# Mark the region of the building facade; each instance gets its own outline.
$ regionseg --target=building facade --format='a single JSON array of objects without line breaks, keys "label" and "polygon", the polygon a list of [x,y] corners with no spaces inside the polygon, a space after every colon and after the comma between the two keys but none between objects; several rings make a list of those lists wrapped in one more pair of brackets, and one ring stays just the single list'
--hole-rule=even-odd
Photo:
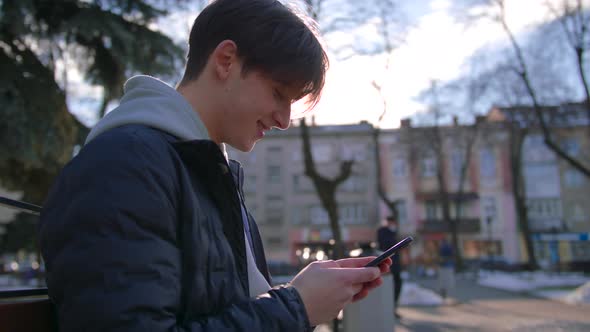
[{"label": "building facade", "polygon": [[[321,249],[328,246],[332,237],[328,216],[321,204],[312,182],[304,173],[304,165],[300,127],[292,127],[285,131],[273,131],[260,141],[250,153],[242,153],[232,149],[228,150],[230,157],[241,162],[245,172],[245,197],[248,206],[258,223],[269,260],[287,262],[297,264],[304,260],[326,257]],[[376,229],[380,222],[377,208],[375,159],[371,133],[373,129],[371,125],[364,123],[356,125],[332,126],[310,126],[310,133],[312,154],[319,173],[329,178],[339,175],[341,161],[354,160],[351,176],[338,187],[336,197],[338,204],[342,237],[348,248],[353,248],[360,243],[374,241]]]},{"label": "building facade", "polygon": [[[511,109],[494,108],[484,117],[478,117],[477,124],[465,125],[454,124],[434,127],[413,126],[409,120],[403,120],[399,129],[381,130],[379,143],[381,183],[389,199],[396,201],[401,235],[413,235],[416,240],[405,253],[404,260],[426,266],[436,264],[439,243],[449,232],[449,226],[445,219],[445,206],[448,207],[448,218],[456,221],[461,252],[466,260],[494,259],[514,263],[526,261],[523,238],[518,225],[513,192],[513,175],[511,156],[511,133],[506,123],[514,120]],[[305,175],[300,128],[295,126],[285,131],[272,131],[248,154],[229,149],[230,156],[243,164],[245,171],[245,193],[247,204],[258,222],[270,261],[287,262],[294,265],[326,257],[324,250],[332,239],[328,216],[321,204],[311,180]],[[546,265],[575,261],[590,261],[590,181],[547,148],[538,130],[531,125],[523,141],[522,172],[528,217],[537,258]],[[354,160],[353,172],[350,178],[338,187],[337,196],[343,239],[349,249],[375,240],[375,231],[390,212],[378,197],[377,168],[372,126],[366,123],[356,125],[310,126],[311,147],[317,169],[324,177],[338,176],[341,161]],[[590,166],[590,128],[587,123],[566,123],[551,129],[555,139],[570,154]]]},{"label": "building facade", "polygon": [[482,123],[478,127],[457,125],[434,127],[412,127],[409,120],[404,120],[400,128],[384,132],[380,145],[382,158],[383,181],[391,198],[398,201],[400,228],[403,233],[413,235],[419,240],[412,247],[412,259],[423,265],[436,265],[440,241],[450,233],[449,226],[444,217],[444,202],[448,200],[449,218],[456,221],[459,242],[464,258],[468,260],[491,256],[504,258],[510,261],[519,261],[520,253],[510,183],[510,171],[507,164],[506,135],[495,126]]},{"label": "building facade", "polygon": [[[590,181],[585,175],[577,170],[547,147],[533,109],[529,107],[513,107],[509,108],[495,108],[490,111],[490,117],[496,120],[518,122],[526,131],[523,146],[522,160],[528,219],[532,234],[536,258],[543,266],[554,266],[565,263],[590,261]],[[543,107],[542,112],[553,140],[569,155],[590,169],[590,122],[583,104],[563,104],[565,105]]]}]

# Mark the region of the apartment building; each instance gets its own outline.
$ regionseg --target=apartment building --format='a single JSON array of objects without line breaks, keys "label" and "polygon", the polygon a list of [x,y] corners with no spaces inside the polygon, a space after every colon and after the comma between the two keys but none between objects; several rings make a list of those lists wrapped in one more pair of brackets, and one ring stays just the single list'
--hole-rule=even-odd
[{"label": "apartment building", "polygon": [[[519,121],[528,130],[523,145],[523,171],[529,224],[531,228],[537,259],[542,263],[550,265],[566,262],[590,260],[590,182],[582,173],[570,166],[568,162],[558,157],[546,145],[533,109],[529,107],[513,107],[509,108],[495,108],[490,111],[491,117],[505,121]],[[547,106],[543,108],[543,114],[554,141],[571,156],[590,168],[590,122],[583,104],[565,104],[557,106]]]},{"label": "apartment building", "polygon": [[[412,127],[410,120],[403,120],[399,129],[385,131],[380,144],[384,185],[390,198],[398,201],[400,226],[402,233],[411,234],[419,240],[412,246],[412,255],[414,260],[426,265],[435,264],[440,240],[449,234],[449,225],[443,219],[443,201],[445,194],[449,200],[450,218],[456,220],[459,240],[462,252],[466,259],[475,259],[490,255],[504,257],[511,261],[517,261],[520,255],[510,183],[510,175],[506,147],[507,135],[494,125],[482,123],[475,132],[473,126],[454,125],[434,127]],[[466,155],[471,141],[471,153]],[[381,213],[388,213],[382,206]],[[442,177],[437,173],[441,167]],[[441,192],[441,182],[444,188]]]},{"label": "apartment building", "polygon": [[[309,259],[309,255],[317,255],[320,249],[328,245],[332,237],[328,216],[322,206],[311,181],[304,173],[304,166],[300,128],[295,126],[285,131],[273,131],[257,144],[251,153],[242,153],[233,149],[228,150],[230,157],[241,162],[245,171],[245,197],[247,204],[258,223],[269,260],[287,262],[298,264],[302,258]],[[352,175],[337,188],[337,198],[343,239],[349,248],[353,248],[360,243],[374,241],[376,229],[380,223],[376,190],[376,173],[374,151],[372,137],[372,126],[366,123],[354,125],[320,126],[309,126],[312,152],[318,172],[329,178],[337,176],[340,170],[340,162],[347,160],[354,160]]]},{"label": "apartment building", "polygon": [[[443,217],[443,201],[449,199],[449,217],[457,221],[459,244],[465,259],[500,258],[509,262],[526,261],[523,239],[516,219],[510,152],[511,141],[507,123],[532,112],[524,108],[493,108],[486,116],[478,117],[477,131],[473,131],[474,126],[455,123],[438,127],[415,126],[408,120],[403,120],[399,129],[382,130],[379,144],[382,184],[389,198],[397,201],[401,234],[414,236],[416,240],[406,254],[408,260],[425,265],[435,264],[440,240],[449,234],[449,227]],[[327,214],[322,207],[313,185],[304,172],[300,128],[296,126],[284,131],[273,131],[248,154],[229,149],[230,156],[243,164],[245,171],[245,194],[247,203],[258,222],[269,260],[296,264],[318,253],[330,243],[332,235]],[[587,178],[557,157],[546,147],[537,128],[531,124],[523,143],[522,166],[529,223],[534,241],[535,252],[540,262],[551,263],[590,260],[590,188]],[[371,125],[363,123],[354,125],[310,126],[312,153],[319,172],[329,178],[338,175],[341,161],[354,160],[353,175],[338,188],[337,196],[343,238],[349,248],[375,240],[375,232],[389,212],[377,195],[376,167]],[[566,107],[556,113],[568,121],[552,119],[554,137],[571,155],[590,165],[589,127],[577,110],[572,114]],[[470,145],[471,154],[465,154]]]}]

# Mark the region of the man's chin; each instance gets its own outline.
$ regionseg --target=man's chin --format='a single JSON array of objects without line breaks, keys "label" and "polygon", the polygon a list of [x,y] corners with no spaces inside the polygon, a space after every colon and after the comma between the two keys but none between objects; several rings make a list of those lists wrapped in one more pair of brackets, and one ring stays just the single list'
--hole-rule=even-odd
[{"label": "man's chin", "polygon": [[253,141],[251,142],[236,144],[232,144],[228,143],[229,145],[238,150],[242,152],[251,152],[254,147],[257,141]]}]

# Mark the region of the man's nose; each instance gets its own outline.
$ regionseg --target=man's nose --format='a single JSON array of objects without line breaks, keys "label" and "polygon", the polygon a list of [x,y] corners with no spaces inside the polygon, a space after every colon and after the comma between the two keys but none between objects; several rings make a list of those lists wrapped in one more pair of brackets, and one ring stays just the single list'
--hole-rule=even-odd
[{"label": "man's nose", "polygon": [[291,109],[291,105],[287,106],[285,109],[273,113],[273,119],[275,123],[275,127],[281,130],[285,130],[289,128],[290,122]]}]

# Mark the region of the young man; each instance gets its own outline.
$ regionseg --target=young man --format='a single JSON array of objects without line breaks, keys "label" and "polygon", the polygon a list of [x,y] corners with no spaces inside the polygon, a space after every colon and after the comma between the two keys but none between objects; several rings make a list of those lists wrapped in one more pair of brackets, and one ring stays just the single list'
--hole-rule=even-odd
[{"label": "young man", "polygon": [[[398,228],[397,219],[393,216],[386,217],[387,225],[379,228],[377,232],[378,243],[380,251],[385,251],[398,242]],[[402,318],[397,310],[402,288],[401,267],[401,262],[399,254],[397,254],[392,257],[392,262],[390,269],[393,277],[394,295],[394,314],[397,319]]]},{"label": "young man", "polygon": [[188,61],[183,79],[176,90],[151,77],[139,76],[128,80],[120,106],[102,119],[90,133],[83,149],[64,169],[51,190],[41,217],[39,232],[41,248],[46,265],[49,295],[56,304],[61,331],[308,331],[313,326],[331,320],[348,303],[362,298],[381,283],[380,275],[389,269],[390,260],[378,268],[362,268],[371,258],[316,262],[303,269],[289,284],[271,289],[261,240],[255,223],[244,204],[242,192],[243,174],[240,165],[225,156],[224,143],[246,152],[271,128],[286,129],[289,125],[292,102],[307,96],[315,104],[323,87],[327,58],[313,31],[298,17],[276,0],[218,0],[209,5],[196,19],[190,35]]}]

